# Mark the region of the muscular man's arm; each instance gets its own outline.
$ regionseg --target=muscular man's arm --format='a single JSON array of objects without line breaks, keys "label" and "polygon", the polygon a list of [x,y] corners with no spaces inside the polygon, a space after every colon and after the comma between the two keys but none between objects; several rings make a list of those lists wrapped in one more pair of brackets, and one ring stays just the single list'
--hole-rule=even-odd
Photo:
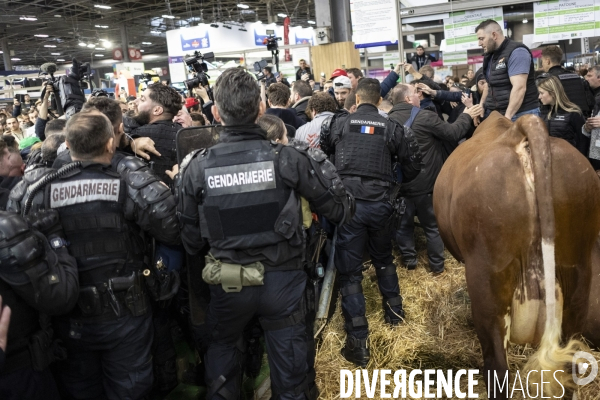
[{"label": "muscular man's arm", "polygon": [[528,75],[526,74],[518,74],[510,77],[512,88],[510,95],[509,102],[505,115],[506,118],[511,119],[517,112],[521,106],[526,91],[526,87]]}]

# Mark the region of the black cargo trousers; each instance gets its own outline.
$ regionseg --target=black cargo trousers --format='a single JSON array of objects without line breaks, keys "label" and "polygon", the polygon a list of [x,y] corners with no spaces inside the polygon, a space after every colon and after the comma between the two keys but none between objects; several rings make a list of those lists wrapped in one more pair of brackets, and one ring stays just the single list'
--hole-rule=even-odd
[{"label": "black cargo trousers", "polygon": [[314,379],[314,372],[310,373],[307,361],[307,335],[305,322],[304,293],[307,279],[306,272],[302,270],[270,271],[265,273],[263,286],[244,286],[240,292],[226,293],[220,285],[210,285],[211,299],[207,316],[208,329],[212,334],[212,339],[205,357],[208,392],[207,399],[219,399],[232,400],[239,399],[243,366],[244,341],[243,336],[244,328],[254,316],[258,316],[264,332],[269,362],[273,399],[286,400],[316,399],[317,395]]}]

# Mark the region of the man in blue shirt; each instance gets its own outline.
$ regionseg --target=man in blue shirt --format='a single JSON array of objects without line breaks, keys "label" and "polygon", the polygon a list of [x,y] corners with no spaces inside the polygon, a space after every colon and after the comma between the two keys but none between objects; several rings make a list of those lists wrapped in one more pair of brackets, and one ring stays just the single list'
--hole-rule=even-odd
[{"label": "man in blue shirt", "polygon": [[479,44],[484,50],[484,64],[483,69],[489,88],[484,92],[486,115],[495,110],[514,121],[522,115],[529,114],[540,115],[537,89],[535,82],[533,60],[530,50],[524,45],[505,37],[501,28],[495,20],[486,20],[476,28],[476,32]]}]

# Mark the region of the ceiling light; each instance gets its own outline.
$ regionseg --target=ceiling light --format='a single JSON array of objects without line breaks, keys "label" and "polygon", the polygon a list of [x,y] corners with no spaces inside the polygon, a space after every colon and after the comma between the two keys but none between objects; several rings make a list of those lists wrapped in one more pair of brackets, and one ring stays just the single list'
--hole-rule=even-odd
[{"label": "ceiling light", "polygon": [[109,49],[112,48],[113,44],[111,42],[105,41],[107,42],[103,42],[104,47]]},{"label": "ceiling light", "polygon": [[176,18],[174,16],[170,15],[162,15],[162,18],[172,19]]},{"label": "ceiling light", "polygon": [[287,16],[287,14],[279,13],[278,16],[282,18],[286,18]]},{"label": "ceiling light", "polygon": [[55,14],[54,17],[59,18],[63,17],[59,14]]},{"label": "ceiling light", "polygon": [[60,53],[51,53],[51,55],[55,55],[58,56],[62,54]]},{"label": "ceiling light", "polygon": [[33,36],[38,37],[45,38],[49,37],[49,35],[43,34],[37,34]]},{"label": "ceiling light", "polygon": [[219,25],[215,23],[210,24],[210,26],[214,28],[219,28]]},{"label": "ceiling light", "polygon": [[11,58],[12,61],[21,61],[21,59],[19,58]]},{"label": "ceiling light", "polygon": [[112,7],[110,6],[97,4],[93,6],[96,8],[105,9],[111,9]]},{"label": "ceiling light", "polygon": [[56,61],[60,62],[64,62],[66,60],[62,59],[57,59]]},{"label": "ceiling light", "polygon": [[0,51],[0,54],[3,54],[3,51]]},{"label": "ceiling light", "polygon": [[95,25],[96,28],[101,28],[106,29],[110,27],[106,25],[105,25]]},{"label": "ceiling light", "polygon": [[248,9],[249,7],[248,5],[240,3],[241,4],[237,4],[237,7],[244,9]]},{"label": "ceiling light", "polygon": [[20,20],[29,21],[37,21],[37,18],[35,17],[20,17]]},{"label": "ceiling light", "polygon": [[93,48],[97,45],[93,44],[88,44],[87,47],[89,48]]},{"label": "ceiling light", "polygon": [[316,22],[311,20],[308,20],[307,23],[312,25],[316,24]]},{"label": "ceiling light", "polygon": [[101,47],[95,47],[95,50],[105,50],[105,48]]},{"label": "ceiling light", "polygon": [[153,30],[149,32],[152,34],[159,34],[162,32]]},{"label": "ceiling light", "polygon": [[152,45],[152,43],[150,42],[141,42],[141,44],[146,45]]},{"label": "ceiling light", "polygon": [[528,22],[527,18],[524,18],[522,22],[524,24],[528,23]]},{"label": "ceiling light", "polygon": [[88,46],[87,45],[86,43],[82,42],[81,42],[77,45],[84,47]]},{"label": "ceiling light", "polygon": [[105,55],[101,54],[95,54],[95,56],[99,57],[103,57]]},{"label": "ceiling light", "polygon": [[56,48],[56,45],[44,45],[44,47],[52,48]]}]

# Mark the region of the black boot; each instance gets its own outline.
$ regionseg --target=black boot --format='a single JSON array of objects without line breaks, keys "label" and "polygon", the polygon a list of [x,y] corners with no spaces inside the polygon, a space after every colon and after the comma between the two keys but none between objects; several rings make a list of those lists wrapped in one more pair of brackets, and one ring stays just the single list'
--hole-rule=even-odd
[{"label": "black boot", "polygon": [[367,365],[370,358],[370,354],[369,350],[366,345],[367,339],[358,339],[352,336],[347,335],[345,347],[341,351],[342,356],[347,360],[362,368],[366,368]]},{"label": "black boot", "polygon": [[396,326],[404,322],[405,316],[404,311],[402,307],[402,298],[403,297],[399,296],[394,298],[388,299],[383,299],[384,318],[386,322],[392,326]]}]

